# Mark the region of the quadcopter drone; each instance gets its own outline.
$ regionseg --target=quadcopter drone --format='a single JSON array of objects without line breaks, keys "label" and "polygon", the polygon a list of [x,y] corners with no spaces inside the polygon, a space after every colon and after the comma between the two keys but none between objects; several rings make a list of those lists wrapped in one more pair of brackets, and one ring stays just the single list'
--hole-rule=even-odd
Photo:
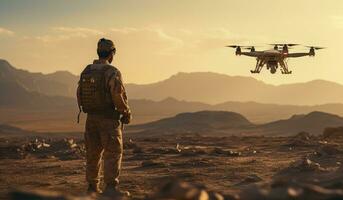
[{"label": "quadcopter drone", "polygon": [[[263,67],[266,66],[267,70],[270,70],[271,74],[275,74],[279,66],[282,74],[290,74],[293,72],[288,69],[287,60],[289,58],[295,58],[307,56],[315,56],[315,50],[325,49],[324,47],[304,46],[310,49],[308,53],[289,53],[289,49],[294,46],[298,46],[300,44],[269,44],[274,46],[274,48],[270,50],[256,51],[254,46],[249,46],[229,45],[225,47],[235,48],[237,56],[243,55],[251,57],[256,57],[257,62],[254,70],[251,70],[251,73],[260,73]],[[242,52],[242,49],[251,50],[246,52]]]}]

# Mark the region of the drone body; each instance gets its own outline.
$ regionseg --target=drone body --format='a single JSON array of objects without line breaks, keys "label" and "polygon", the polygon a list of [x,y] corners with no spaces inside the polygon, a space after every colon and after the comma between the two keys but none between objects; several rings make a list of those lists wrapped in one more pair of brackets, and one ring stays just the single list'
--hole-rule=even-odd
[{"label": "drone body", "polygon": [[[256,51],[254,46],[246,46],[230,45],[226,47],[236,48],[236,55],[240,56],[241,55],[252,57],[256,58],[257,62],[254,70],[251,70],[251,73],[260,73],[263,67],[266,66],[267,70],[269,70],[274,75],[279,67],[282,74],[290,74],[293,72],[288,69],[287,60],[289,58],[294,58],[308,56],[315,56],[315,50],[323,49],[323,47],[307,47],[310,49],[309,52],[303,53],[289,53],[289,47],[295,46],[299,44],[271,44],[274,45],[274,49],[262,51]],[[251,50],[244,53],[241,48]]]}]

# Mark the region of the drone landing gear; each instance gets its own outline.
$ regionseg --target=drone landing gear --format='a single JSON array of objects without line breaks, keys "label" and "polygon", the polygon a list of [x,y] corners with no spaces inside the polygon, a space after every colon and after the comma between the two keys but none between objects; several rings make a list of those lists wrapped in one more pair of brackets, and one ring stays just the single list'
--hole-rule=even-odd
[{"label": "drone landing gear", "polygon": [[283,61],[279,61],[281,68],[281,73],[284,74],[292,74],[292,71],[289,71],[288,68],[287,62],[286,62],[282,60]]},{"label": "drone landing gear", "polygon": [[250,70],[250,72],[253,73],[251,74],[260,73],[260,71],[254,70]]},{"label": "drone landing gear", "polygon": [[282,74],[292,74],[292,71],[288,71],[286,72],[282,71]]},{"label": "drone landing gear", "polygon": [[251,73],[253,74],[260,73],[260,70],[261,72],[263,65],[264,67],[264,62],[262,60],[258,59],[257,58],[257,62],[254,70],[250,70]]}]

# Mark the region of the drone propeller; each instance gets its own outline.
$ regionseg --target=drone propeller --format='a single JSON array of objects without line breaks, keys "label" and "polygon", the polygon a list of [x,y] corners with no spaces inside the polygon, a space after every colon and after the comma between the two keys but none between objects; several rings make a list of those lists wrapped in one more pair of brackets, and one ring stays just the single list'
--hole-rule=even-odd
[{"label": "drone propeller", "polygon": [[257,46],[249,45],[228,45],[225,47],[235,48],[240,47],[246,49],[252,48]]},{"label": "drone propeller", "polygon": [[227,47],[234,48],[241,47],[238,45],[229,45],[225,47]]},{"label": "drone propeller", "polygon": [[324,49],[327,47],[323,47],[311,46],[305,46],[305,47],[316,50]]},{"label": "drone propeller", "polygon": [[291,47],[301,45],[299,44],[287,44],[287,46]]},{"label": "drone propeller", "polygon": [[[279,50],[283,50],[284,47],[280,47],[282,46],[278,47]],[[295,49],[292,47],[287,47],[287,49]]]},{"label": "drone propeller", "polygon": [[277,46],[282,46],[286,45],[290,47],[295,46],[297,46],[301,44],[290,43],[286,44],[276,43],[274,44],[270,44],[268,45]]},{"label": "drone propeller", "polygon": [[243,47],[243,49],[251,50],[256,48],[254,47],[256,46],[246,46],[248,47]]}]

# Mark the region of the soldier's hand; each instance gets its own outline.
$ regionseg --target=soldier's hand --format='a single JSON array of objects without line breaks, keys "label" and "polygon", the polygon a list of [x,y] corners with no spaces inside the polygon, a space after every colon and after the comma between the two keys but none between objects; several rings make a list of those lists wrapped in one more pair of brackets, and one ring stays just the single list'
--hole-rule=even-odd
[{"label": "soldier's hand", "polygon": [[121,118],[121,122],[124,124],[129,124],[131,122],[132,118],[131,112],[126,112],[126,114],[125,112]]}]

